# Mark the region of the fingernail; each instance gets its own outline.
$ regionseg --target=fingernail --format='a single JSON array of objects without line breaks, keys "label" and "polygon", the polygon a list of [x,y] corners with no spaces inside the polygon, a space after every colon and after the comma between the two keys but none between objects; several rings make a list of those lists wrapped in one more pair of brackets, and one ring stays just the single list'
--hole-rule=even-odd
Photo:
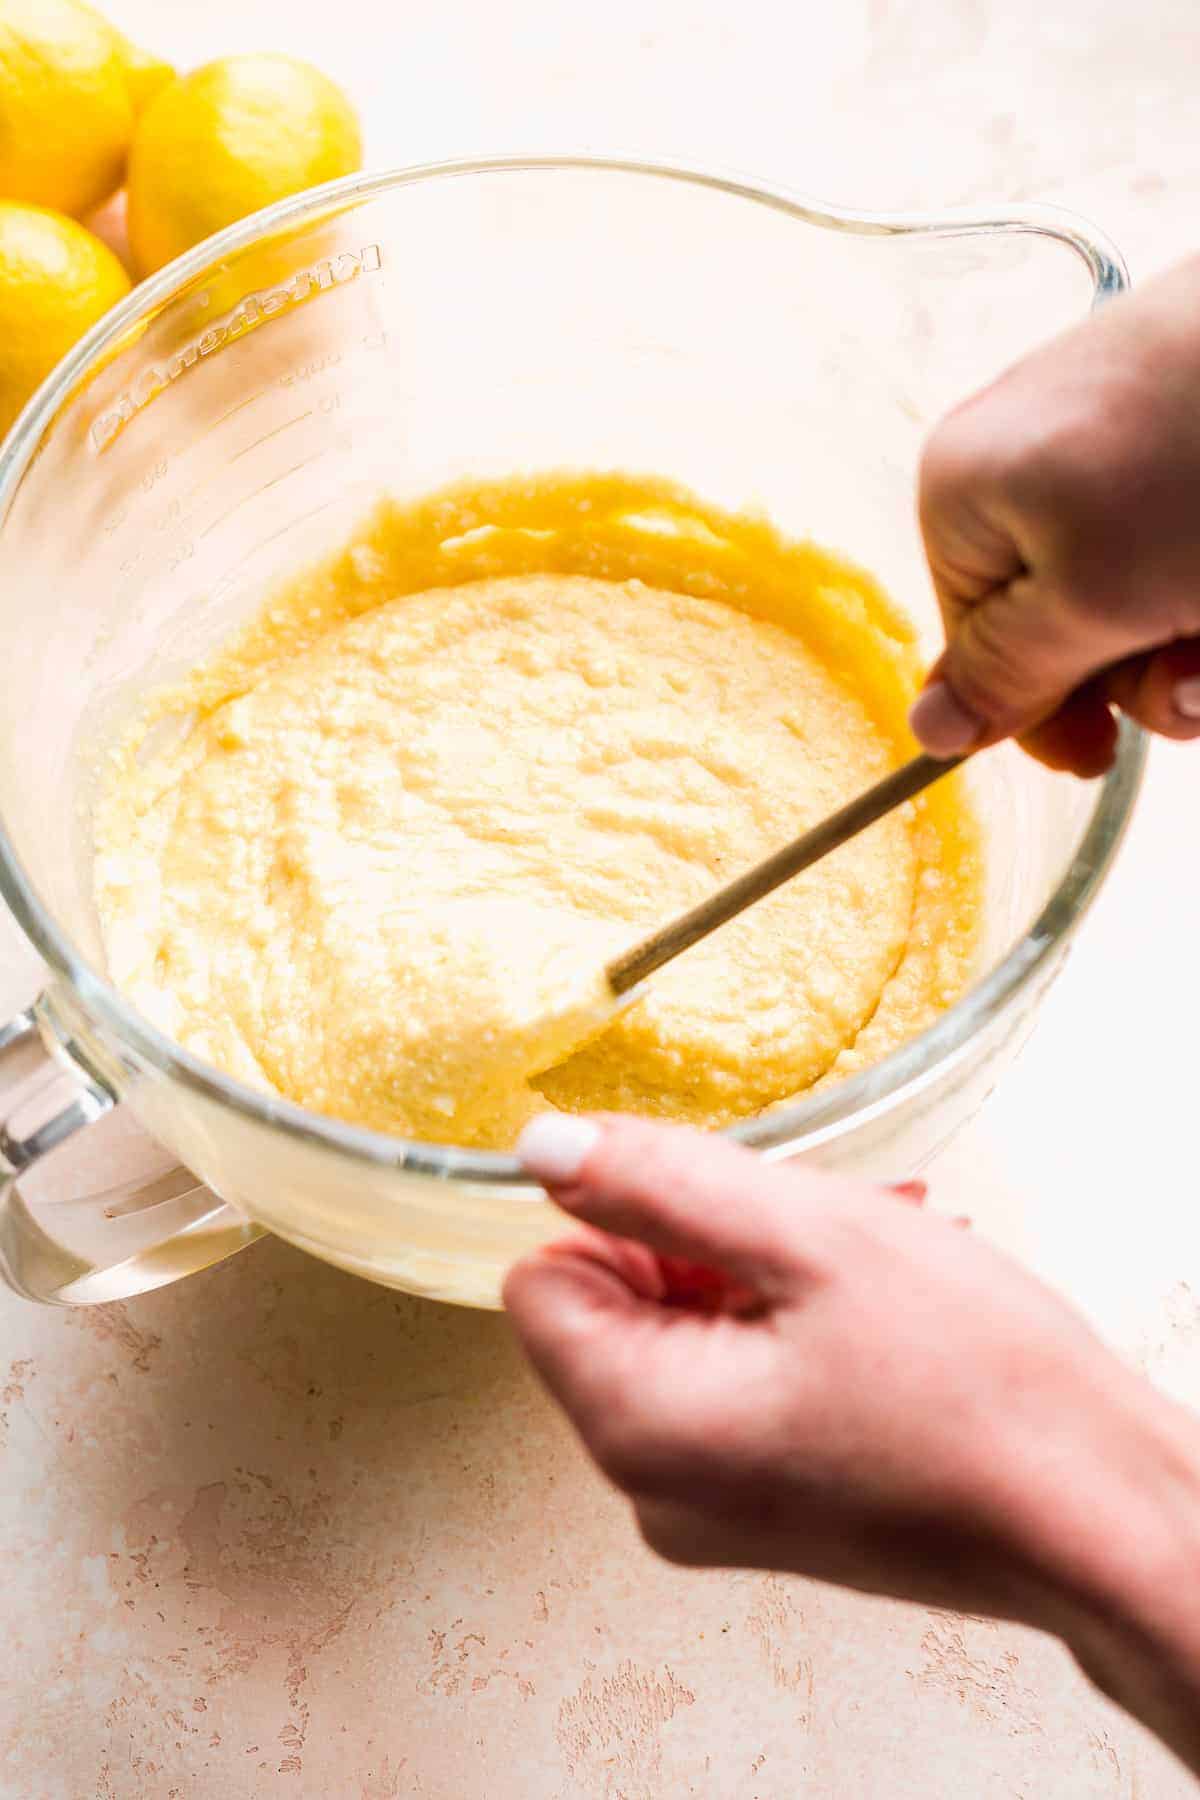
[{"label": "fingernail", "polygon": [[1173,702],[1176,710],[1181,716],[1190,720],[1200,719],[1200,675],[1181,679],[1173,689]]},{"label": "fingernail", "polygon": [[909,724],[914,734],[928,751],[936,756],[947,757],[965,752],[978,740],[983,730],[983,722],[963,705],[944,681],[935,681],[920,695],[910,711]]},{"label": "fingernail", "polygon": [[541,1180],[555,1184],[564,1184],[574,1181],[601,1136],[600,1127],[590,1120],[565,1114],[546,1113],[537,1117],[524,1128],[516,1144],[516,1154],[524,1169]]}]

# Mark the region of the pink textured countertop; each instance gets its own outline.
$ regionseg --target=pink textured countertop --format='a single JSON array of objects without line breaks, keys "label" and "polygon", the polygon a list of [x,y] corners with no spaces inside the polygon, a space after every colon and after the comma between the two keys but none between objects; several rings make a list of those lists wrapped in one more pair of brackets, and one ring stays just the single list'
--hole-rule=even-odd
[{"label": "pink textured countertop", "polygon": [[1031,1634],[758,1575],[692,1575],[659,1564],[637,1542],[623,1504],[602,1487],[522,1367],[506,1321],[376,1291],[273,1242],[179,1288],[130,1304],[69,1315],[25,1314],[2,1389],[7,1543],[5,1795],[138,1800],[295,1794],[397,1800],[402,1796],[611,1797],[873,1795],[931,1800],[1182,1793],[1185,1785],[1138,1787],[1132,1735],[1089,1695],[1058,1648]]},{"label": "pink textured countertop", "polygon": [[[1196,1790],[1155,1745],[1092,1694],[1060,1648],[1027,1632],[756,1575],[680,1573],[653,1560],[523,1368],[504,1319],[409,1301],[268,1242],[176,1289],[96,1311],[48,1313],[0,1295],[0,1531],[3,1535],[5,1653],[0,1671],[0,1794],[7,1800],[401,1800],[793,1800],[1179,1800]],[[458,0],[398,13],[380,55],[381,14],[371,0],[206,0],[204,7],[110,0],[118,22],[186,64],[236,48],[283,47],[323,62],[363,99],[373,162],[412,161],[487,148],[638,149],[737,165],[849,203],[908,206],[1002,195],[1058,200],[1099,217],[1143,272],[1200,239],[1200,153],[1194,101],[1195,0],[1008,0],[850,0],[836,8],[752,0],[614,0],[600,9]],[[1180,1393],[1200,1403],[1200,1247],[1190,1149],[1198,970],[1189,967],[1200,853],[1177,821],[1193,817],[1199,754],[1161,753],[1126,854],[1021,1064],[935,1176],[964,1209],[1071,1292],[1112,1339]]]}]

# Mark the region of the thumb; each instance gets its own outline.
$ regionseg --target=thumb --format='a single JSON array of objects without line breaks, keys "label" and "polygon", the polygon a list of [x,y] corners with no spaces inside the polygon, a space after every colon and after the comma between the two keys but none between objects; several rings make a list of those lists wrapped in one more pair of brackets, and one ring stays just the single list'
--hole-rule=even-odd
[{"label": "thumb", "polygon": [[[525,1128],[516,1150],[526,1169],[545,1183],[556,1202],[576,1217],[617,1237],[635,1240],[666,1257],[718,1268],[765,1299],[778,1298],[795,1289],[798,1259],[792,1229],[807,1186],[818,1180],[793,1166],[787,1173],[727,1139],[710,1133],[620,1116],[582,1117],[545,1114]],[[822,1192],[837,1184],[822,1176]]]}]

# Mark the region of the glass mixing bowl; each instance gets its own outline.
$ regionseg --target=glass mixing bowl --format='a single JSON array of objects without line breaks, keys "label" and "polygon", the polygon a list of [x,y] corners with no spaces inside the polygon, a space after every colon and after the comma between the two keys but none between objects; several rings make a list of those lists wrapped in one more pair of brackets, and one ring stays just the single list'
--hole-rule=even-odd
[{"label": "glass mixing bowl", "polygon": [[[556,1230],[556,1214],[509,1157],[410,1143],[352,1128],[243,1087],[170,1043],[108,986],[90,891],[89,807],[100,748],[145,687],[190,667],[254,607],[269,583],[337,543],[381,490],[408,497],[462,477],[573,467],[666,475],[727,509],[762,508],[785,530],[842,549],[879,575],[935,646],[938,626],[912,512],[920,438],[940,410],[1029,345],[1126,284],[1119,256],[1095,230],[1064,212],[1031,208],[923,217],[851,213],[699,170],[582,159],[515,158],[354,178],[285,202],[219,235],[146,282],[63,362],[25,412],[0,455],[0,890],[47,967],[42,997],[0,1031],[8,1120],[1,1136],[0,1261],[10,1284],[29,1298],[75,1304],[131,1295],[206,1265],[269,1230],[338,1265],[400,1289],[475,1305],[495,1305],[505,1265]],[[1096,786],[1051,776],[1008,748],[989,753],[970,773],[991,841],[984,964],[974,988],[936,1024],[877,1067],[746,1124],[735,1134],[765,1152],[896,1177],[913,1171],[973,1112],[1019,1046],[1114,853],[1139,783],[1143,742],[1127,728],[1113,772]],[[97,1192],[96,1161],[115,1166],[90,1131],[82,1160],[71,1141],[121,1103],[123,1177]]]}]

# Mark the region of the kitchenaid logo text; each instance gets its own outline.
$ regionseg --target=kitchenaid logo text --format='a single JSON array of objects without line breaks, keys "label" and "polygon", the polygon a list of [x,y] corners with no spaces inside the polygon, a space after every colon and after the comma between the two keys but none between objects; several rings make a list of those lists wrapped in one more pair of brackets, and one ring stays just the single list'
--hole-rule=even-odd
[{"label": "kitchenaid logo text", "polygon": [[204,333],[162,363],[148,365],[125,392],[93,422],[90,433],[94,449],[103,452],[140,412],[196,364],[297,306],[382,267],[380,247],[376,243],[353,251],[346,251],[296,272],[283,285],[247,294],[230,313],[214,321]]}]

